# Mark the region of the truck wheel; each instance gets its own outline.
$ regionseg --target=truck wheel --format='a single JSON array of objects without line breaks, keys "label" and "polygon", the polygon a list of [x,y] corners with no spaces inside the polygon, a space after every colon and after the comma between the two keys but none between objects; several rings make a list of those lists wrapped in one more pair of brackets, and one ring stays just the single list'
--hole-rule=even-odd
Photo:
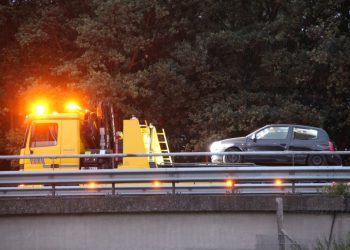
[{"label": "truck wheel", "polygon": [[[223,162],[226,163],[241,163],[242,161],[242,155],[225,155],[223,158]],[[225,151],[226,152],[240,152],[240,150],[236,148],[230,148]]]},{"label": "truck wheel", "polygon": [[322,166],[326,165],[326,160],[325,156],[321,155],[309,155],[308,160],[307,162],[309,166]]}]

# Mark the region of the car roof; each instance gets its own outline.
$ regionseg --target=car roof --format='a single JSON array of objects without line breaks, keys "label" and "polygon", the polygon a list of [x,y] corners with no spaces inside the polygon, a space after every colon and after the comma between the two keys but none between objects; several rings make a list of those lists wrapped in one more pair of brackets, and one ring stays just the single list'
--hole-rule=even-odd
[{"label": "car roof", "polygon": [[288,126],[299,127],[306,128],[319,129],[323,130],[322,128],[318,127],[311,126],[307,125],[291,124],[267,124],[269,125],[265,125],[264,127],[273,126]]}]

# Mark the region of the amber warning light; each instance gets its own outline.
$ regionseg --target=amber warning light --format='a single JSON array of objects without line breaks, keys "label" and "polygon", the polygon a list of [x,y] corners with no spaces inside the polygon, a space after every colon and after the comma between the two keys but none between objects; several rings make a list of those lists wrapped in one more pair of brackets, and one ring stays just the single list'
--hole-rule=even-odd
[{"label": "amber warning light", "polygon": [[66,107],[67,110],[71,111],[82,110],[80,109],[82,108],[75,103],[71,102],[67,104]]},{"label": "amber warning light", "polygon": [[153,184],[154,187],[156,188],[160,186],[160,182],[158,181],[154,181]]},{"label": "amber warning light", "polygon": [[46,107],[43,105],[38,105],[36,108],[36,113],[39,114],[44,114],[46,110]]},{"label": "amber warning light", "polygon": [[96,183],[95,182],[92,182],[88,183],[88,187],[91,189],[94,189],[96,187]]},{"label": "amber warning light", "polygon": [[[50,112],[48,103],[45,101],[38,101],[31,105],[31,106],[30,110],[32,114],[41,115],[47,114]],[[74,102],[68,102],[65,106],[65,110],[66,110],[70,112],[74,112],[80,111],[85,112],[88,110],[82,110],[82,109],[79,105]],[[52,112],[54,115],[54,113],[57,114],[57,112]]]},{"label": "amber warning light", "polygon": [[226,187],[230,187],[230,188],[234,187],[234,181],[232,180],[227,180],[226,183]]},{"label": "amber warning light", "polygon": [[34,113],[38,115],[42,115],[48,112],[48,109],[47,104],[40,102],[39,103],[33,104],[31,108],[32,113]]},{"label": "amber warning light", "polygon": [[278,186],[282,186],[283,181],[280,179],[276,179],[274,182],[275,185]]}]

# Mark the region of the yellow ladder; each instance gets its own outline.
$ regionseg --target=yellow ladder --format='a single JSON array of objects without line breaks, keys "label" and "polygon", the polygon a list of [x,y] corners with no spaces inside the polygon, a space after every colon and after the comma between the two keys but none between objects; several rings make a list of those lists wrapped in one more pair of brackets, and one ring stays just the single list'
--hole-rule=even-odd
[{"label": "yellow ladder", "polygon": [[[163,153],[170,153],[170,152],[166,136],[165,131],[163,128],[162,131],[163,132],[157,133],[162,154]],[[173,162],[171,156],[163,156],[164,163],[172,164]]]}]

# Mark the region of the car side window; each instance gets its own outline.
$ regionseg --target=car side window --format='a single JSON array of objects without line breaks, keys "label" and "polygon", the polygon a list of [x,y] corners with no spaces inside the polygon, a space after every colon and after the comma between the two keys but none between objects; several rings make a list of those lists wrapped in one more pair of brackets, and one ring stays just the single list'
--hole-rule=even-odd
[{"label": "car side window", "polygon": [[314,129],[300,128],[297,127],[293,128],[293,139],[298,140],[310,140],[317,139],[318,135],[318,131]]},{"label": "car side window", "polygon": [[275,127],[268,127],[260,131],[256,134],[256,139],[287,139],[288,135],[288,127],[277,127],[273,126]]}]

